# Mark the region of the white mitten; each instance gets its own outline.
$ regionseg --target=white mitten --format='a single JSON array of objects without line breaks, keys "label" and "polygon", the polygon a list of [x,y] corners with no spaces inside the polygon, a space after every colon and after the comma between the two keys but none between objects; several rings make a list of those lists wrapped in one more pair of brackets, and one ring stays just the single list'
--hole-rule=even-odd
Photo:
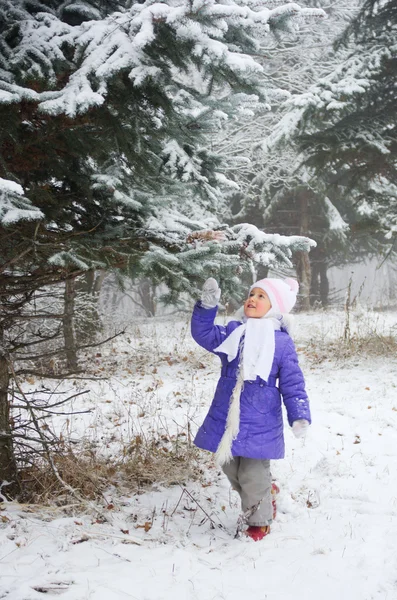
[{"label": "white mitten", "polygon": [[201,303],[203,307],[208,309],[213,308],[218,305],[221,293],[221,291],[216,280],[214,278],[210,278],[205,281],[202,291],[201,296]]},{"label": "white mitten", "polygon": [[292,427],[293,434],[294,434],[296,438],[301,438],[305,437],[306,434],[309,426],[309,422],[304,419],[300,419],[293,422]]}]

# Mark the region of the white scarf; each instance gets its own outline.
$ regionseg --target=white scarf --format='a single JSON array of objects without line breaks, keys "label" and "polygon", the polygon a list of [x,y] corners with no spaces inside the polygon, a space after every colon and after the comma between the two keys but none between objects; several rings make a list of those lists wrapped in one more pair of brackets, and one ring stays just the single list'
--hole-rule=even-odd
[{"label": "white scarf", "polygon": [[273,362],[275,349],[275,330],[281,327],[279,319],[267,316],[261,319],[253,318],[249,318],[232,332],[214,351],[218,353],[226,353],[228,362],[233,361],[237,356],[241,338],[245,332],[244,347],[242,361],[243,377],[244,381],[249,381],[254,380],[258,376],[267,383]]},{"label": "white scarf", "polygon": [[245,381],[255,380],[257,376],[267,382],[273,362],[275,349],[275,330],[281,328],[280,320],[271,316],[267,316],[261,319],[251,318],[235,329],[214,351],[227,354],[228,362],[234,361],[238,353],[242,337],[245,333],[244,345],[242,355],[240,359],[239,369],[235,388],[230,399],[225,431],[221,439],[216,452],[216,460],[220,466],[231,461],[233,457],[231,451],[233,441],[238,435],[240,423],[240,397]]}]

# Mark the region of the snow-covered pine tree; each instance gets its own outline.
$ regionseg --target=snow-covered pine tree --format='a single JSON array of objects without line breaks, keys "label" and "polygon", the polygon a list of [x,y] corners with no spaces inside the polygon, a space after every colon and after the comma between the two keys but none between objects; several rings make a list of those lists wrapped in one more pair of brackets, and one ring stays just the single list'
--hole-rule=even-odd
[{"label": "snow-covered pine tree", "polygon": [[257,58],[266,72],[268,89],[267,95],[268,103],[264,110],[260,111],[248,106],[237,122],[230,119],[220,133],[213,136],[213,145],[220,153],[228,156],[228,175],[241,183],[242,193],[247,201],[250,196],[257,196],[256,183],[261,187],[261,181],[275,181],[279,179],[277,173],[281,165],[288,170],[292,155],[262,155],[262,140],[270,134],[288,108],[287,99],[307,91],[318,79],[323,77],[334,69],[336,64],[333,42],[346,27],[353,15],[357,13],[359,0],[338,0],[323,6],[327,16],[319,28],[315,15],[311,15],[310,10],[321,6],[321,0],[303,0],[302,4],[308,10],[302,17],[298,28],[291,26],[297,23],[289,23],[289,28],[284,28],[283,35],[268,36],[261,41],[261,48]]},{"label": "snow-covered pine tree", "polygon": [[[295,253],[295,265],[305,298],[301,298],[302,305],[308,307],[317,300],[326,305],[328,292],[327,268],[338,261],[344,261],[346,247],[350,248],[347,224],[338,212],[338,206],[331,191],[314,183],[308,169],[296,170],[300,163],[296,146],[293,142],[278,146],[271,152],[266,145],[263,151],[263,139],[269,138],[274,130],[279,131],[278,122],[285,123],[289,117],[288,98],[294,99],[305,92],[316,81],[334,70],[336,63],[332,42],[345,28],[352,16],[358,12],[357,2],[336,1],[326,7],[327,19],[321,28],[316,28],[310,19],[299,31],[291,31],[278,40],[266,40],[263,49],[263,62],[272,90],[272,100],[266,113],[249,116],[237,126],[229,125],[229,130],[214,141],[222,151],[230,153],[234,167],[233,177],[240,182],[241,191],[232,194],[230,222],[250,220],[268,232],[277,231],[286,235],[307,235],[317,240],[317,247],[308,254],[304,252]],[[305,0],[306,8],[315,8],[319,3],[315,0]]]},{"label": "snow-covered pine tree", "polygon": [[397,169],[397,94],[396,90],[397,72],[397,5],[395,1],[368,0],[358,15],[337,42],[336,48],[342,54],[346,48],[352,49],[348,57],[323,85],[319,95],[319,104],[307,108],[302,115],[303,121],[307,123],[298,135],[298,143],[308,157],[308,164],[314,165],[317,170],[326,170],[338,174],[348,200],[356,205],[358,213],[368,222],[373,233],[383,232],[387,239],[395,238],[397,231],[397,191],[396,187]]},{"label": "snow-covered pine tree", "polygon": [[[349,168],[348,179],[355,188],[363,180],[366,186],[380,175],[394,182],[396,177],[396,157],[397,143],[396,128],[397,114],[395,85],[397,78],[397,3],[393,0],[367,0],[360,12],[334,46],[343,59],[336,70],[310,91],[300,108],[301,112],[300,122],[294,134],[298,134],[301,146],[315,165],[321,168],[325,165],[343,173]],[[349,51],[345,57],[347,47]]]},{"label": "snow-covered pine tree", "polygon": [[[186,242],[187,232],[220,226],[216,214],[223,191],[232,184],[223,173],[222,157],[209,150],[205,135],[222,127],[222,121],[244,110],[245,105],[265,105],[267,89],[265,73],[254,54],[266,34],[298,21],[306,14],[322,16],[322,11],[301,9],[295,4],[244,2],[187,1],[153,2],[53,1],[0,0],[0,117],[4,127],[0,134],[2,153],[0,176],[20,184],[33,207],[44,215],[34,232],[50,237],[52,252],[50,259],[53,268],[72,269],[129,265],[182,290],[177,271],[202,278],[209,268],[220,269],[219,258],[228,264],[227,252],[216,252],[218,259],[214,260],[214,243],[209,242],[205,253],[190,252],[181,261],[174,259],[181,250],[192,250]],[[15,218],[12,233],[14,240],[18,239],[19,227]],[[21,237],[32,240],[23,223]],[[230,231],[228,238],[241,239]]]},{"label": "snow-covered pine tree", "polygon": [[0,208],[0,295],[3,308],[0,323],[0,478],[12,478],[16,468],[10,433],[8,390],[10,357],[15,348],[15,325],[38,289],[93,268],[130,268],[166,283],[172,292],[190,291],[209,274],[221,274],[224,288],[236,292],[236,268],[254,269],[254,261],[289,263],[293,250],[310,247],[309,239],[267,236],[252,226],[240,225],[215,235],[213,229],[223,229],[216,214],[223,190],[234,184],[223,174],[222,157],[208,149],[207,134],[221,127],[224,119],[240,113],[246,105],[266,103],[266,74],[254,55],[263,36],[302,18],[305,13],[297,4],[272,0],[259,5],[256,0],[169,0],[165,2],[77,0],[0,0],[0,169],[1,185]]},{"label": "snow-covered pine tree", "polygon": [[312,190],[318,191],[320,198],[332,200],[332,207],[344,218],[338,222],[347,222],[350,228],[350,235],[345,237],[349,244],[345,248],[350,259],[358,256],[358,252],[378,252],[382,243],[387,246],[389,238],[394,237],[397,230],[396,169],[396,93],[395,89],[397,56],[397,4],[391,1],[368,0],[335,44],[337,66],[305,93],[295,96],[289,101],[290,109],[267,140],[267,146],[274,152],[287,148],[294,153],[294,176],[307,182]]}]

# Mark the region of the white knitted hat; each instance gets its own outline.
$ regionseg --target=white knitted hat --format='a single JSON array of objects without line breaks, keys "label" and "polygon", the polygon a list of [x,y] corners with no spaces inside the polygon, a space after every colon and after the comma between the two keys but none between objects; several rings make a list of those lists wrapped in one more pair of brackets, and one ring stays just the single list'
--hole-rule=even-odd
[{"label": "white knitted hat", "polygon": [[290,312],[294,306],[296,302],[299,285],[297,281],[291,278],[281,279],[266,278],[256,282],[251,286],[250,291],[256,287],[265,291],[269,297],[271,304],[273,314],[285,314]]}]

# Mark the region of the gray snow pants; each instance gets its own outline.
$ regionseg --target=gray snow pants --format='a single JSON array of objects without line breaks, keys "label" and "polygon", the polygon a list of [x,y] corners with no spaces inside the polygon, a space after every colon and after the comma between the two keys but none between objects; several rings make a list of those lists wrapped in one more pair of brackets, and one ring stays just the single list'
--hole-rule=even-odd
[{"label": "gray snow pants", "polygon": [[272,521],[273,512],[271,500],[271,483],[270,460],[260,460],[242,457],[234,457],[230,462],[222,466],[222,468],[232,486],[240,494],[242,511],[245,512],[255,505],[261,500],[261,503],[257,510],[247,519],[248,525],[259,526],[269,525]]}]

